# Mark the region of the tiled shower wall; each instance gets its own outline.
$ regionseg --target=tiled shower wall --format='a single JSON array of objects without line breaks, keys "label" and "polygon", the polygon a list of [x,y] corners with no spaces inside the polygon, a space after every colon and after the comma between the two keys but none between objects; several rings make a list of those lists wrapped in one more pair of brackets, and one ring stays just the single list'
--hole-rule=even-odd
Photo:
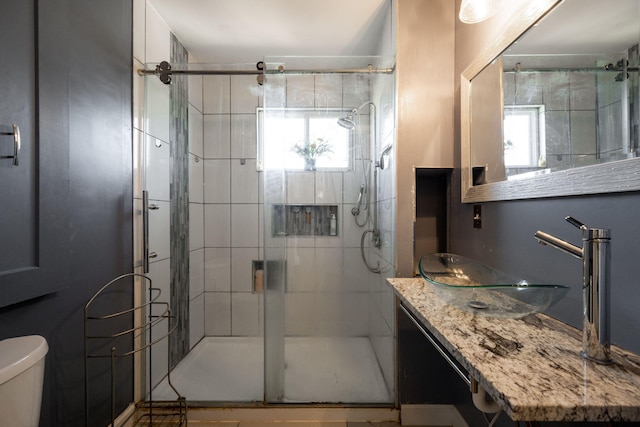
[{"label": "tiled shower wall", "polygon": [[[623,84],[614,80],[618,72],[575,72],[558,70],[553,72],[535,73],[518,72],[505,73],[504,78],[505,105],[545,105],[546,167],[554,169],[565,169],[625,158],[619,142],[622,138],[622,125],[620,121],[622,104]],[[532,57],[517,57],[523,68],[562,68],[558,58]],[[601,69],[607,63],[616,63],[619,58],[585,58],[572,60],[584,62],[577,66],[572,63],[567,68],[586,68]]]},{"label": "tiled shower wall", "polygon": [[[161,83],[157,77],[140,77],[136,71],[145,68],[145,63],[158,63],[171,57],[171,31],[163,20],[145,0],[134,0],[134,7],[134,106],[134,204],[137,214],[134,227],[138,230],[135,234],[136,265],[141,265],[141,210],[142,188],[149,191],[150,204],[158,205],[158,209],[149,211],[149,248],[158,255],[150,260],[149,276],[162,293],[161,300],[168,301],[171,293],[170,214],[171,157],[170,152],[170,87]],[[189,208],[189,318],[188,322],[189,344],[191,348],[204,336],[204,264],[202,180],[201,174],[199,180],[190,176]],[[188,83],[189,93],[189,174],[197,173],[197,168],[191,168],[196,156],[202,157],[202,114],[198,120],[198,114],[202,109],[202,89],[201,78],[190,78]],[[154,385],[167,374],[168,347],[166,339],[154,345],[151,363]],[[165,330],[167,324],[161,323],[156,329],[158,336]],[[200,181],[200,186],[191,187],[191,183]],[[143,116],[146,108],[146,121]],[[136,272],[142,272],[138,266]]]},{"label": "tiled shower wall", "polygon": [[261,299],[259,294],[252,293],[252,272],[251,261],[260,259],[261,233],[261,211],[259,193],[259,175],[256,169],[256,108],[259,104],[261,89],[258,85],[255,76],[204,76],[203,83],[204,144],[203,148],[204,216],[205,315],[204,330],[206,336],[257,336],[261,334]]},{"label": "tiled shower wall", "polygon": [[[263,334],[262,294],[253,292],[252,260],[261,260],[263,247],[263,193],[260,173],[256,171],[256,108],[262,104],[261,91],[254,76],[205,76],[204,81],[204,106],[205,268],[205,334],[219,336],[255,336]],[[287,204],[338,205],[338,237],[287,237],[287,292],[285,296],[286,335],[325,335],[358,336],[368,335],[370,276],[361,259],[359,246],[362,229],[355,226],[350,211],[357,199],[361,178],[362,158],[355,160],[356,170],[344,172],[287,172]],[[318,107],[355,108],[369,98],[369,91],[343,91],[343,87],[354,87],[352,79],[365,79],[365,87],[369,86],[368,77],[355,75],[333,76],[294,75],[286,77],[287,107],[310,108]],[[368,147],[369,127],[365,124],[360,130]],[[361,120],[363,124],[369,123],[366,107]],[[368,162],[368,148],[364,152]]]}]

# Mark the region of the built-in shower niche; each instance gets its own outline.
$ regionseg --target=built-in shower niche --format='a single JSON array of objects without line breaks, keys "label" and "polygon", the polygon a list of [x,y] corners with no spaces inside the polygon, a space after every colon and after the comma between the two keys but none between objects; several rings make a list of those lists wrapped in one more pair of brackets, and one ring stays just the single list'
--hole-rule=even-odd
[{"label": "built-in shower niche", "polygon": [[338,236],[338,205],[301,205],[279,204],[272,206],[272,233],[273,237],[282,236]]}]

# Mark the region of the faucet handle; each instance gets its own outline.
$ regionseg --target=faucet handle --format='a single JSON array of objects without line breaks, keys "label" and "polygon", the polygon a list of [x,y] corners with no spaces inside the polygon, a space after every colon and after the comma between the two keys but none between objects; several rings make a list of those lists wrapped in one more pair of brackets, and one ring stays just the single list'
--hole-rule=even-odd
[{"label": "faucet handle", "polygon": [[587,226],[576,219],[570,216],[566,216],[568,217],[565,217],[565,220],[576,227],[582,230],[584,230],[588,228]]},{"label": "faucet handle", "polygon": [[610,239],[611,234],[609,229],[591,228],[587,227],[587,226],[571,216],[568,216],[564,219],[568,222],[583,231],[583,240],[600,239]]}]

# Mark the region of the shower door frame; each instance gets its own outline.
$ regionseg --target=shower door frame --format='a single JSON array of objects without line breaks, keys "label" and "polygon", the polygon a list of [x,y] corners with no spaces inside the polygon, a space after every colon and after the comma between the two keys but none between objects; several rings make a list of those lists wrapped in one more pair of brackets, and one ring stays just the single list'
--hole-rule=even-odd
[{"label": "shower door frame", "polygon": [[[284,295],[286,279],[286,272],[265,268],[265,286],[263,303],[264,323],[263,337],[264,361],[264,404],[277,403],[282,403],[284,388],[284,336],[285,314]],[[262,202],[265,213],[262,218],[265,223],[263,228],[264,234],[264,246],[262,250],[265,266],[271,261],[276,261],[275,265],[286,265],[286,239],[281,239],[280,244],[276,246],[275,256],[270,258],[266,251],[268,236],[267,237],[268,204],[265,197]],[[279,196],[282,200],[286,200],[286,172],[282,170],[267,177],[267,173],[263,174],[265,190],[270,178],[278,182],[282,192]],[[143,141],[139,142],[138,153],[142,168],[146,163],[146,156],[145,151],[146,139],[143,135]],[[140,366],[137,376],[139,380],[135,384],[145,384],[145,360],[140,360],[136,366]],[[197,71],[183,74],[234,74],[232,70],[218,71],[207,72]],[[356,73],[371,72],[371,70],[353,69],[355,70],[330,70],[329,73]],[[268,339],[268,328],[279,330],[276,340]],[[144,386],[139,386],[136,396],[137,400],[145,394]],[[140,76],[151,77],[157,73],[151,70],[147,72],[139,72]],[[145,129],[147,123],[146,98],[147,88],[145,83],[144,87],[145,107]],[[278,322],[268,327],[267,317],[271,315]],[[279,361],[277,370],[271,367],[273,360]],[[239,74],[262,74],[262,72],[243,72]],[[391,69],[381,69],[380,72],[391,73]],[[309,74],[317,74],[317,71],[304,71]],[[139,218],[136,222],[139,230],[141,229]],[[143,178],[147,176],[144,170],[140,173]],[[345,111],[345,107],[333,109]],[[265,77],[268,81],[269,74],[265,72]],[[141,250],[136,249],[135,253],[139,255]],[[136,300],[143,298],[137,294]],[[359,405],[358,401],[350,404]],[[270,254],[274,254],[272,247]],[[395,403],[390,400],[389,405]],[[395,396],[395,383],[393,392]]]}]

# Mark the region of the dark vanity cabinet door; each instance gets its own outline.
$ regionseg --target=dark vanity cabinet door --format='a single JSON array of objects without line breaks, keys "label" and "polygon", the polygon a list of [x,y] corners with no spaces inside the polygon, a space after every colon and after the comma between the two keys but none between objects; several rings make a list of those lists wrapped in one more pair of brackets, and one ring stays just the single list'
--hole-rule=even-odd
[{"label": "dark vanity cabinet door", "polygon": [[[40,122],[40,86],[38,82],[38,64],[37,0],[3,0],[0,15],[0,171],[0,307],[49,293],[64,286],[64,263],[57,258],[64,252],[65,229],[67,225],[62,207],[66,201],[64,186],[66,170],[64,159],[68,150],[65,144],[54,146],[61,135],[55,135],[58,126]],[[56,114],[64,114],[65,107],[58,104]],[[19,145],[15,135],[19,131]]]}]

